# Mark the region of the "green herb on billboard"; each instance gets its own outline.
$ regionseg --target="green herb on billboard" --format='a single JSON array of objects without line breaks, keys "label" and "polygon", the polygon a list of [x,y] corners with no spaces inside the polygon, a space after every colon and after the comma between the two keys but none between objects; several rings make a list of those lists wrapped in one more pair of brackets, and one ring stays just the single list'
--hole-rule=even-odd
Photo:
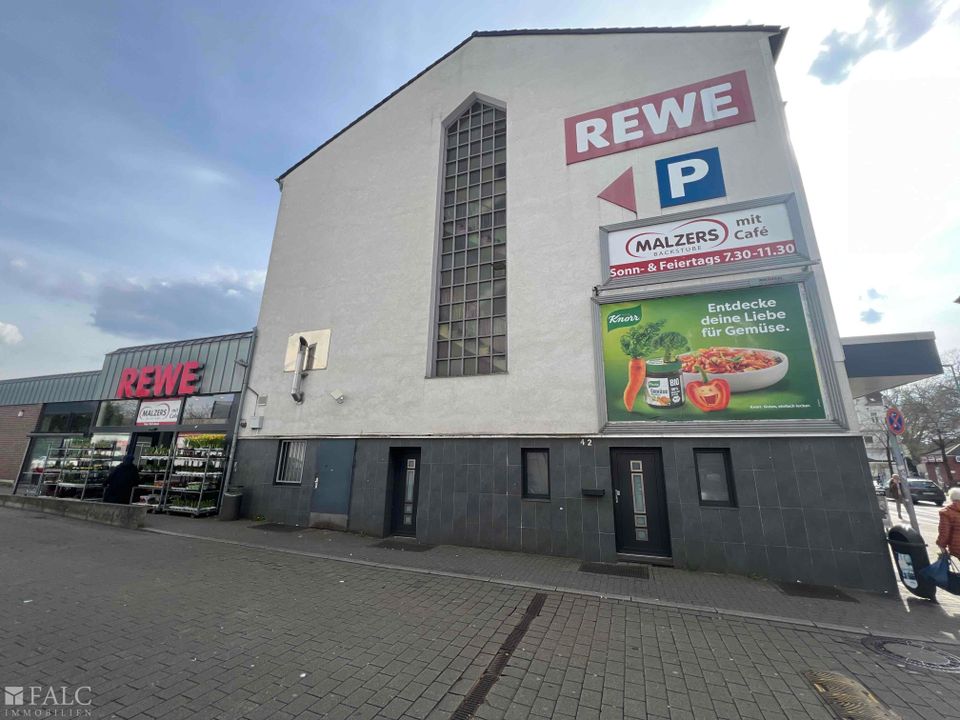
[{"label": "green herb on billboard", "polygon": [[784,285],[653,299],[649,301],[607,304],[600,307],[606,404],[609,422],[824,419],[825,413],[799,287]]}]

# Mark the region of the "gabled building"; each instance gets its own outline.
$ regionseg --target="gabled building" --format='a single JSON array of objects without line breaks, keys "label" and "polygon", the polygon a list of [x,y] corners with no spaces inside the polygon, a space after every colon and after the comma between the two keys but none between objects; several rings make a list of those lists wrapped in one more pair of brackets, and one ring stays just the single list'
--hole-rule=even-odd
[{"label": "gabled building", "polygon": [[787,128],[774,65],[786,31],[772,26],[477,32],[280,176],[281,198],[240,433],[235,480],[244,486],[244,512],[281,522],[333,526],[373,535],[406,534],[424,543],[451,543],[606,561],[631,560],[871,589],[890,589],[893,577],[813,227]]}]

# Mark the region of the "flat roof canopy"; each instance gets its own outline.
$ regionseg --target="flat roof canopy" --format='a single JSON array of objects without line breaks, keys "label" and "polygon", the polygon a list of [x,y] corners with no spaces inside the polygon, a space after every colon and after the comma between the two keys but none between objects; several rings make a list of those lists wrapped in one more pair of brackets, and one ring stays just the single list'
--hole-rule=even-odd
[{"label": "flat roof canopy", "polygon": [[844,350],[846,370],[853,396],[860,397],[876,392],[890,389],[942,374],[942,367],[933,332],[929,332],[840,338]]}]

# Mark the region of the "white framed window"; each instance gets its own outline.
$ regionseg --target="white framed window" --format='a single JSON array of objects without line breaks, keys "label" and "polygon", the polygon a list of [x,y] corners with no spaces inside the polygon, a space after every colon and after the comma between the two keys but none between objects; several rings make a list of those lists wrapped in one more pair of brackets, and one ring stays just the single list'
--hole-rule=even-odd
[{"label": "white framed window", "polygon": [[303,467],[305,455],[305,441],[284,440],[280,442],[280,449],[275,484],[282,485],[298,485],[302,484]]}]

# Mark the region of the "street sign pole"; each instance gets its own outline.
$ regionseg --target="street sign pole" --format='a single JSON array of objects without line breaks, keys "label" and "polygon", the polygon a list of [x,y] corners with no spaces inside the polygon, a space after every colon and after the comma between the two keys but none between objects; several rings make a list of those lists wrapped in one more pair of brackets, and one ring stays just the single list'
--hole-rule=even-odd
[{"label": "street sign pole", "polygon": [[911,525],[916,532],[920,532],[918,521],[916,516],[907,478],[909,474],[898,436],[893,434],[888,427],[887,431],[891,441],[891,446],[894,452],[894,457],[901,479],[900,490],[902,499],[907,510]]}]

